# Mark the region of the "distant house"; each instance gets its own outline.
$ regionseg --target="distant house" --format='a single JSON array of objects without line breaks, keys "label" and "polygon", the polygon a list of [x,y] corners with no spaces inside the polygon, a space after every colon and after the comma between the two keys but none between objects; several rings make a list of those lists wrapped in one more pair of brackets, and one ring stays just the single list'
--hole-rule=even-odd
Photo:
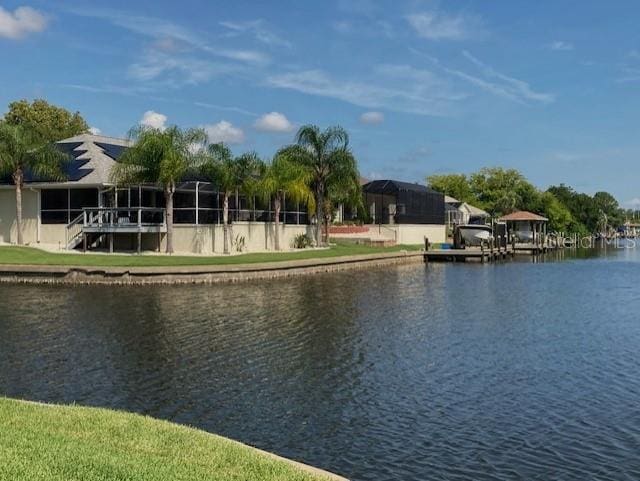
[{"label": "distant house", "polygon": [[445,242],[446,238],[445,221],[445,208],[444,195],[423,185],[393,180],[375,180],[363,185],[364,204],[371,224],[381,226],[396,233],[396,242],[401,243],[412,244],[423,243],[425,236],[432,242]]},{"label": "distant house", "polygon": [[468,203],[460,201],[450,196],[445,196],[445,203],[446,221],[447,227],[452,228],[457,225],[474,224],[485,224],[490,217],[490,214],[483,210]]},{"label": "distant house", "polygon": [[391,224],[444,224],[444,195],[423,185],[391,180],[376,180],[363,185],[363,192],[365,201],[372,223]]},{"label": "distant house", "polygon": [[[23,232],[25,243],[65,249],[78,248],[86,238],[89,247],[115,247],[115,249],[135,250],[139,239],[143,249],[164,248],[166,233],[164,194],[157,185],[117,186],[111,181],[111,171],[120,156],[130,145],[130,141],[89,134],[83,134],[56,143],[58,147],[71,156],[65,182],[52,182],[28,176],[23,194]],[[177,252],[209,253],[222,252],[222,197],[215,185],[196,178],[185,178],[178,187],[174,197],[174,247]],[[274,230],[273,213],[268,204],[258,199],[246,199],[241,196],[233,196],[230,202],[230,217],[234,222],[233,233],[245,250],[265,250],[272,246]],[[16,225],[15,188],[9,179],[0,180],[0,244],[16,241]],[[287,202],[281,213],[281,244],[287,246],[297,234],[307,233],[308,216],[306,207]]]}]

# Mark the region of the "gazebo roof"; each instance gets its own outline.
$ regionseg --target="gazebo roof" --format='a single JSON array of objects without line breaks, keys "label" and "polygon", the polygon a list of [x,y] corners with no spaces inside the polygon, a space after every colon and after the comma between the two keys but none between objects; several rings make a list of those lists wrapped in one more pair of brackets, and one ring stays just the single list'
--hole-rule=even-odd
[{"label": "gazebo roof", "polygon": [[527,211],[517,211],[510,214],[504,216],[498,219],[500,221],[522,221],[547,222],[548,220],[547,218]]}]

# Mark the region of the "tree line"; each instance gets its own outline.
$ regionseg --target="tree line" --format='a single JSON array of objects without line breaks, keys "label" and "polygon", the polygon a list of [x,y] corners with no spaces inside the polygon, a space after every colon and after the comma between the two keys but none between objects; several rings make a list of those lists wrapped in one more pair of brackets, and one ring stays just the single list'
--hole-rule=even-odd
[{"label": "tree line", "polygon": [[519,210],[525,210],[544,215],[549,219],[550,228],[559,232],[573,232],[583,234],[608,233],[625,222],[628,212],[621,208],[614,196],[606,192],[598,192],[593,195],[577,192],[572,188],[564,184],[552,186],[543,191],[537,188],[531,183],[518,170],[493,167],[482,169],[469,175],[461,174],[434,175],[427,177],[427,183],[435,190],[483,209],[495,218]]},{"label": "tree line", "polygon": [[[349,135],[342,127],[336,126],[322,130],[314,125],[304,125],[298,130],[293,143],[282,148],[270,159],[264,161],[254,151],[235,155],[223,143],[209,143],[205,131],[200,128],[183,129],[176,126],[161,129],[144,126],[133,127],[129,133],[132,146],[123,152],[111,174],[111,181],[118,185],[154,184],[162,187],[165,199],[167,232],[166,253],[173,253],[173,199],[177,186],[182,180],[191,176],[206,179],[216,186],[223,197],[223,220],[224,252],[229,253],[231,241],[231,222],[229,218],[229,200],[233,194],[244,194],[249,200],[259,196],[273,205],[275,226],[274,247],[280,251],[279,224],[280,211],[285,198],[304,204],[315,214],[315,244],[321,246],[327,243],[328,225],[338,204],[358,204],[362,199],[357,162],[349,146]],[[48,180],[65,180],[65,164],[71,160],[53,145],[55,141],[88,132],[89,128],[78,112],[72,113],[41,100],[31,103],[24,101],[13,102],[0,122],[0,177],[9,177],[16,187],[17,243],[23,245],[22,226],[22,191],[27,172]]]}]

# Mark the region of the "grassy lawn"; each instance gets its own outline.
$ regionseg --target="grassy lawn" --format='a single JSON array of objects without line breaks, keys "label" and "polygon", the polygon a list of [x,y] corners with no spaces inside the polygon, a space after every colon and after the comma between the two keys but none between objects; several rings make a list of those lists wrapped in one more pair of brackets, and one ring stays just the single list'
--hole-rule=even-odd
[{"label": "grassy lawn", "polygon": [[228,265],[323,258],[387,252],[397,252],[403,250],[419,250],[422,246],[414,246],[404,245],[389,247],[373,247],[360,245],[339,244],[325,250],[305,250],[296,252],[270,253],[258,253],[228,256],[214,256],[210,257],[174,255],[170,256],[148,255],[121,255],[113,254],[109,255],[52,253],[29,247],[0,246],[0,264],[49,265],[80,266],[123,267],[208,265]]},{"label": "grassy lawn", "polygon": [[91,481],[124,480],[128,481],[155,480],[191,481],[204,480],[252,480],[261,481],[284,480],[315,481],[327,478],[304,472],[280,460],[275,460],[230,440],[194,429],[137,415],[100,409],[65,406],[41,405],[0,398],[0,479],[16,481],[63,481],[74,480]]}]

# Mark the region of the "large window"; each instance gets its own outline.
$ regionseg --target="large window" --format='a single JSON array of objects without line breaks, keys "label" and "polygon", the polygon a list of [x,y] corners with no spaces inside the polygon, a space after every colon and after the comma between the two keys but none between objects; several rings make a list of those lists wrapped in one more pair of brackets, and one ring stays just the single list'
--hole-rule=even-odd
[{"label": "large window", "polygon": [[78,216],[82,214],[82,209],[86,207],[98,207],[98,189],[69,189],[70,215],[70,220],[74,219]]},{"label": "large window", "polygon": [[191,184],[183,186],[174,193],[173,203],[174,205],[174,222],[178,224],[196,224],[196,188],[195,184]]},{"label": "large window", "polygon": [[96,207],[98,204],[98,189],[82,188],[84,189],[43,189],[41,192],[41,222],[44,224],[66,224],[81,214],[84,207]]}]

